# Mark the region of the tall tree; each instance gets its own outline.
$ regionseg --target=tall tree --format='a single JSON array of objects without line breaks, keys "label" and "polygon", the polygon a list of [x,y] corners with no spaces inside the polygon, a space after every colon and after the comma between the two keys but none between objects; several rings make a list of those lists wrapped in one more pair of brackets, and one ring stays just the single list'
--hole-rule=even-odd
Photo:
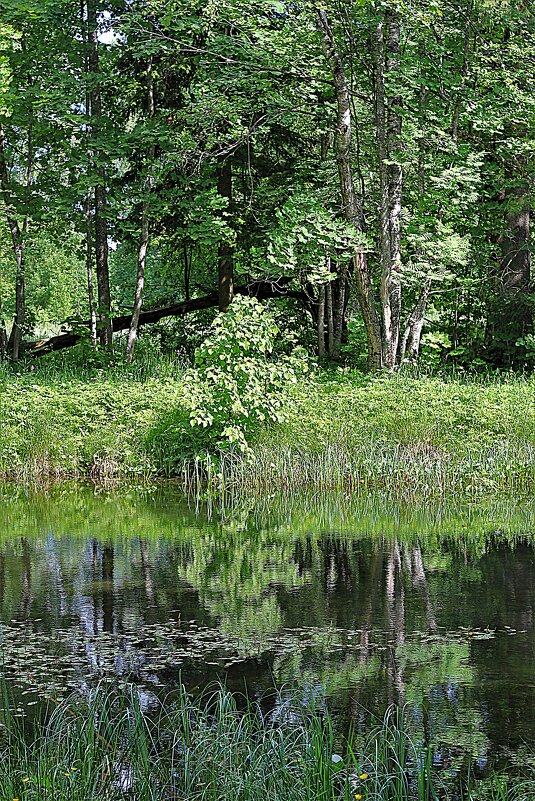
[{"label": "tall tree", "polygon": [[[154,181],[152,173],[156,152],[156,146],[154,143],[149,146],[148,155],[147,175],[144,184],[144,190],[145,196],[142,203],[140,240],[137,261],[137,277],[133,312],[127,339],[126,356],[127,362],[131,362],[133,358],[135,342],[137,335],[140,315],[142,306],[147,252],[149,243],[150,225],[150,197]],[[149,56],[147,64],[146,76],[147,84],[147,111],[149,120],[154,120],[155,114],[155,93],[153,73],[153,58]]]},{"label": "tall tree", "polygon": [[[316,13],[317,25],[322,39],[325,56],[331,70],[336,92],[337,118],[334,146],[339,178],[343,215],[357,232],[361,232],[361,217],[358,204],[351,160],[352,148],[352,116],[350,91],[342,61],[336,45],[329,19],[323,9],[317,8]],[[368,365],[371,370],[379,370],[383,365],[381,339],[379,323],[375,302],[373,285],[368,267],[367,255],[363,247],[354,252],[353,261],[358,298],[365,326],[368,346]],[[343,306],[345,288],[347,280],[347,266],[343,264],[339,273],[341,289],[338,304],[340,310]]]},{"label": "tall tree", "polygon": [[95,253],[98,299],[99,338],[102,347],[109,350],[112,346],[111,301],[108,256],[108,229],[106,213],[107,206],[105,156],[102,147],[102,124],[103,118],[101,88],[101,78],[99,66],[99,50],[97,8],[95,0],[87,0],[86,5],[89,78],[90,88],[89,94],[94,176],[94,249]]}]

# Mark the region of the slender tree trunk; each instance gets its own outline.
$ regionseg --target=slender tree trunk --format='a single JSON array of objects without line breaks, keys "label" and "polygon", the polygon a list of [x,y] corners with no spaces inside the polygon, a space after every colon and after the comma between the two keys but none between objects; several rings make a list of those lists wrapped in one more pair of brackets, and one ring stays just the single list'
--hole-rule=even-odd
[{"label": "slender tree trunk", "polygon": [[389,367],[389,356],[392,346],[392,312],[390,303],[391,275],[392,261],[391,257],[389,209],[390,205],[388,175],[387,117],[385,86],[385,52],[383,22],[382,19],[377,26],[376,37],[376,82],[375,93],[377,146],[379,162],[380,207],[379,219],[380,223],[379,237],[380,241],[380,256],[381,272],[380,297],[382,314],[383,342],[383,360]]},{"label": "slender tree trunk", "polygon": [[189,301],[191,296],[190,289],[191,270],[192,262],[191,252],[188,252],[188,243],[184,240],[183,247],[184,269],[184,286],[185,300]]},{"label": "slender tree trunk", "polygon": [[424,283],[416,304],[408,320],[400,345],[399,362],[402,363],[405,358],[408,348],[409,361],[413,363],[417,362],[418,358],[422,332],[431,284],[431,278],[428,274],[424,279]]},{"label": "slender tree trunk", "polygon": [[[337,123],[334,147],[339,177],[344,218],[355,227],[356,231],[361,231],[359,208],[355,191],[351,162],[351,128],[352,124],[351,113],[350,94],[344,69],[326,13],[319,7],[316,11],[317,26],[321,36],[326,59],[331,68],[337,97]],[[366,255],[363,250],[357,249],[354,255],[354,272],[358,298],[367,335],[368,351],[368,365],[370,370],[379,370],[382,366],[382,354],[380,328],[373,288]],[[347,266],[341,270],[340,278],[345,282],[347,278]]]},{"label": "slender tree trunk", "polygon": [[107,207],[105,170],[103,166],[103,154],[99,152],[98,137],[102,120],[102,104],[100,87],[97,14],[94,0],[87,0],[88,46],[88,60],[90,76],[91,137],[95,140],[94,191],[94,231],[98,302],[98,327],[101,346],[109,351],[112,346],[111,303],[108,258],[108,238],[106,212]]},{"label": "slender tree trunk", "polygon": [[[400,333],[402,291],[401,286],[401,222],[403,173],[400,159],[402,146],[402,121],[401,112],[402,98],[400,94],[395,94],[388,97],[388,112],[389,196],[390,200],[389,215],[391,270],[390,302],[392,318],[392,339],[387,363],[392,369],[395,365]],[[398,82],[400,77],[396,75],[400,66],[400,24],[399,15],[396,11],[388,10],[386,15],[387,27],[387,73],[392,82]]]},{"label": "slender tree trunk", "polygon": [[86,270],[87,278],[88,300],[90,319],[90,332],[91,342],[94,348],[96,348],[97,342],[97,319],[94,298],[93,273],[93,255],[92,238],[91,215],[91,190],[88,190],[84,203],[84,209],[86,236]]},{"label": "slender tree trunk", "polygon": [[506,351],[509,357],[514,356],[515,342],[532,328],[533,316],[529,296],[532,291],[530,233],[531,201],[529,188],[525,179],[521,177],[515,182],[507,175],[513,184],[503,194],[506,207],[504,228],[500,243],[501,247],[499,305],[495,312],[493,331],[496,350]]},{"label": "slender tree trunk", "polygon": [[[138,266],[134,305],[131,322],[128,334],[126,352],[126,360],[129,364],[132,361],[142,305],[145,277],[146,257],[149,241],[150,217],[150,193],[153,181],[151,172],[156,152],[154,144],[149,150],[148,174],[145,183],[145,198],[143,202],[141,224],[140,243],[138,253]],[[149,118],[153,120],[155,113],[155,103],[152,64],[152,57],[149,57],[147,68],[148,110]]]},{"label": "slender tree trunk", "polygon": [[347,268],[338,271],[336,299],[336,304],[334,310],[333,320],[334,326],[333,339],[332,356],[335,360],[340,358],[344,317],[347,282]]},{"label": "slender tree trunk", "polygon": [[325,355],[325,284],[320,284],[318,292],[318,302],[317,325],[317,343],[318,357],[322,359]]},{"label": "slender tree trunk", "polygon": [[382,21],[378,24],[376,42],[376,118],[381,197],[380,216],[381,264],[382,269],[380,293],[383,324],[383,357],[385,365],[392,370],[395,366],[399,340],[401,309],[401,263],[400,228],[402,201],[402,170],[399,158],[401,143],[401,117],[399,111],[402,97],[390,94],[387,82],[399,66],[400,52],[400,32],[399,17],[395,12],[387,11],[385,16],[386,24],[386,43]]},{"label": "slender tree trunk", "polygon": [[[28,146],[26,170],[26,184],[25,188],[26,212],[22,227],[18,222],[12,200],[5,148],[5,133],[3,128],[0,124],[0,186],[2,198],[7,211],[7,219],[16,266],[15,291],[15,313],[10,336],[5,348],[13,360],[17,361],[19,357],[23,328],[25,320],[25,254],[28,219],[28,211],[29,195],[32,175],[33,159],[32,126],[30,121],[28,133]],[[5,328],[2,339],[5,339]]]},{"label": "slender tree trunk", "polygon": [[[228,242],[222,240],[219,244],[218,249],[218,280],[219,302],[219,310],[223,312],[227,311],[229,306],[232,301],[234,293],[234,271],[233,248]],[[225,158],[220,165],[218,172],[218,192],[221,197],[226,199],[228,210],[232,201],[232,166],[230,158]]]},{"label": "slender tree trunk", "polygon": [[93,193],[88,181],[93,169],[93,155],[91,149],[89,120],[91,116],[89,82],[88,84],[89,66],[88,32],[85,20],[85,0],[81,0],[80,13],[81,27],[84,51],[85,108],[85,138],[87,157],[87,166],[88,186],[84,202],[84,216],[86,240],[86,268],[89,312],[90,316],[90,335],[93,348],[97,348],[97,319],[95,305],[93,269],[93,244],[92,221]]},{"label": "slender tree trunk", "polygon": [[6,360],[7,354],[7,344],[8,344],[6,328],[5,319],[3,313],[2,302],[0,297],[0,361]]},{"label": "slender tree trunk", "polygon": [[326,284],[325,290],[326,294],[326,310],[327,320],[328,342],[328,353],[329,357],[333,358],[334,352],[334,319],[332,295],[332,280]]}]

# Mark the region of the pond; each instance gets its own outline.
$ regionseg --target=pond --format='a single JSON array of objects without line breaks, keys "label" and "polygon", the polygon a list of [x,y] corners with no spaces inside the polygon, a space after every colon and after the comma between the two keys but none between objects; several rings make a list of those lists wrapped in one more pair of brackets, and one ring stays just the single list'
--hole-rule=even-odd
[{"label": "pond", "polygon": [[472,753],[482,767],[505,749],[518,753],[535,735],[535,652],[534,629],[535,579],[535,509],[532,501],[513,500],[432,504],[421,498],[402,504],[383,496],[274,498],[217,502],[185,497],[172,486],[106,489],[65,484],[33,491],[10,487],[0,488],[0,602],[2,671],[21,717],[44,697],[63,698],[72,690],[99,681],[135,681],[145,687],[147,696],[167,693],[181,681],[195,693],[217,679],[255,698],[274,687],[295,691],[305,702],[328,703],[343,725],[365,725],[370,713],[381,714],[389,703],[408,704],[414,719],[439,749]]}]

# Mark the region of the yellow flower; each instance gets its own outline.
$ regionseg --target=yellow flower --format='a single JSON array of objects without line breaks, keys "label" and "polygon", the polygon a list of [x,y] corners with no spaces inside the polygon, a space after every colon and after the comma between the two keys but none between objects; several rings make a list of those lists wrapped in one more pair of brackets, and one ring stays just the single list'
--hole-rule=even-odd
[{"label": "yellow flower", "polygon": [[364,780],[368,778],[368,774],[367,773],[364,773],[360,774],[360,779],[363,780]]},{"label": "yellow flower", "polygon": [[64,774],[66,777],[70,777],[71,774],[69,772],[65,772]]},{"label": "yellow flower", "polygon": [[29,782],[29,778],[27,777],[23,778],[22,780],[24,783]]},{"label": "yellow flower", "polygon": [[77,768],[75,767],[71,767],[71,771],[77,771]]},{"label": "yellow flower", "polygon": [[18,798],[14,798],[13,801],[19,801],[19,799]]},{"label": "yellow flower", "polygon": [[358,793],[354,795],[355,801],[361,801],[362,797],[362,795]]}]

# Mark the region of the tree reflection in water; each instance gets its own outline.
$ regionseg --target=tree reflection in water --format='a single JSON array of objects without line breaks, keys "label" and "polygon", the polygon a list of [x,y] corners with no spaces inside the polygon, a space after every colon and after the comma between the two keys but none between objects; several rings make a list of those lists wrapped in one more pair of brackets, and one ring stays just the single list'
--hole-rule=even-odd
[{"label": "tree reflection in water", "polygon": [[163,692],[182,678],[193,689],[223,677],[230,687],[258,693],[274,685],[300,688],[303,699],[327,699],[343,725],[364,723],[370,710],[378,713],[391,703],[411,705],[414,724],[426,739],[440,744],[439,757],[450,765],[467,750],[484,759],[491,748],[534,736],[534,719],[525,713],[535,701],[531,678],[535,660],[533,633],[534,552],[527,536],[533,529],[533,508],[514,504],[452,507],[398,506],[383,498],[286,501],[266,507],[251,501],[229,509],[189,508],[188,501],[169,490],[148,494],[118,491],[107,494],[86,488],[62,489],[34,495],[5,492],[1,508],[0,595],[5,673],[19,691],[63,692],[93,677],[128,677]]}]

